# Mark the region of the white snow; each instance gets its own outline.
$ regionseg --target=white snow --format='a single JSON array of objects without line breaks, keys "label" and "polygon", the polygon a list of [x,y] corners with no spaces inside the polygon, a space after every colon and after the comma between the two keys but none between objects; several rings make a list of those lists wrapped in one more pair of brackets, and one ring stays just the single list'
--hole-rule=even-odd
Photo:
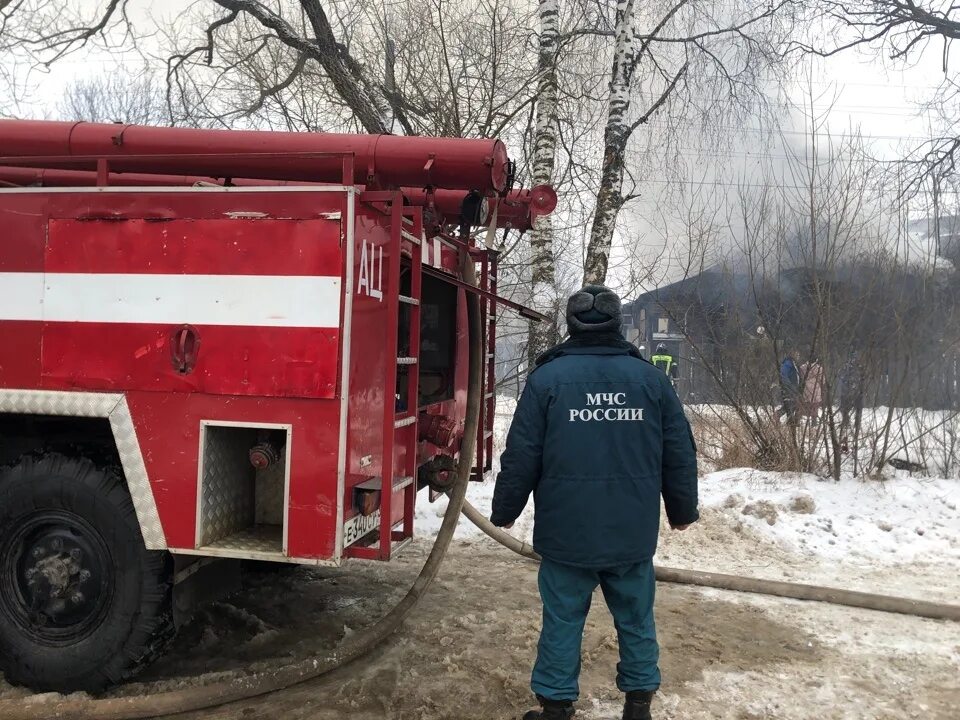
[{"label": "white snow", "polygon": [[[735,515],[753,530],[774,540],[784,548],[800,554],[838,560],[863,558],[895,563],[917,560],[960,562],[960,483],[954,480],[919,478],[903,475],[882,481],[845,478],[839,482],[802,474],[765,472],[748,469],[735,469],[710,474],[700,480],[701,508],[723,508],[729,515]],[[743,508],[758,501],[766,501],[775,507],[778,516],[772,524],[760,517],[743,513]],[[796,497],[811,497],[816,507],[811,514],[790,510]]]},{"label": "white snow", "polygon": [[[960,481],[913,476],[902,472],[892,472],[883,480],[857,479],[847,475],[839,482],[803,474],[759,471],[747,468],[714,472],[700,478],[701,523],[682,537],[686,544],[695,532],[706,542],[727,542],[727,530],[747,528],[751,536],[788,554],[830,565],[840,561],[850,565],[889,566],[912,562],[922,562],[960,568]],[[467,499],[488,517],[492,503],[495,478],[516,400],[499,396],[496,406],[494,471],[485,483],[470,483]],[[435,535],[447,505],[445,497],[430,505],[421,496],[415,526],[419,535]],[[510,533],[525,541],[532,540],[533,506],[532,499]],[[468,542],[483,536],[481,531],[464,518],[457,529],[457,537]],[[683,549],[674,533],[665,534],[661,549]],[[722,555],[723,547],[711,548]]]}]

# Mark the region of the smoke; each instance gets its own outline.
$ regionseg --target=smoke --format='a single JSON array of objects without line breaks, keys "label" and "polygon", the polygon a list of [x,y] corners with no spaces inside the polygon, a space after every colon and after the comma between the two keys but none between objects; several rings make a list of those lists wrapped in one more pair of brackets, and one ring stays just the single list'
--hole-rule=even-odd
[{"label": "smoke", "polygon": [[641,197],[625,211],[619,238],[623,249],[614,264],[618,285],[629,295],[634,283],[642,293],[713,268],[735,274],[778,276],[788,269],[834,270],[841,266],[871,265],[880,257],[911,266],[916,272],[945,271],[953,267],[945,258],[960,247],[960,230],[941,229],[942,240],[909,224],[909,216],[925,212],[915,198],[910,205],[902,192],[902,166],[877,160],[874,142],[854,132],[832,135],[813,119],[794,109],[784,108],[776,129],[762,135],[747,128],[733,128],[707,148],[692,131],[670,157],[662,157],[664,171],[643,180]]}]

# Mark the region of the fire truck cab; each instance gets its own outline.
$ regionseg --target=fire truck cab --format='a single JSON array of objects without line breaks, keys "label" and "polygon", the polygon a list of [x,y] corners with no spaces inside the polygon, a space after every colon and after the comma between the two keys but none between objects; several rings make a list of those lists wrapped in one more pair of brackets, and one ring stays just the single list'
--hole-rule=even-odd
[{"label": "fire truck cab", "polygon": [[[42,690],[100,690],[130,676],[161,652],[174,632],[179,592],[200,582],[213,558],[337,565],[347,558],[387,560],[412,539],[419,490],[442,491],[451,480],[463,435],[468,370],[465,292],[479,292],[484,315],[487,364],[475,477],[489,469],[492,449],[497,253],[472,241],[468,230],[474,226],[526,229],[536,215],[551,212],[557,200],[548,187],[511,192],[512,168],[503,145],[495,140],[211,131],[74,123],[0,121],[0,666],[8,680]],[[477,267],[478,289],[463,282],[464,263]]]}]

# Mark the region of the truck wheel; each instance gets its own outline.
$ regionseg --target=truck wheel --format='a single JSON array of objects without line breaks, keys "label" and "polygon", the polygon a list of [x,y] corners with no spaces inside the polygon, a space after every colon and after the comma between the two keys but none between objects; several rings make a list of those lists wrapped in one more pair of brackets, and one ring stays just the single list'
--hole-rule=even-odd
[{"label": "truck wheel", "polygon": [[18,465],[0,470],[0,668],[8,681],[40,691],[99,691],[130,676],[160,654],[174,635],[171,605],[172,563],[167,552],[146,551],[130,496],[116,470],[98,468],[87,460],[48,453],[40,458],[24,458]]}]

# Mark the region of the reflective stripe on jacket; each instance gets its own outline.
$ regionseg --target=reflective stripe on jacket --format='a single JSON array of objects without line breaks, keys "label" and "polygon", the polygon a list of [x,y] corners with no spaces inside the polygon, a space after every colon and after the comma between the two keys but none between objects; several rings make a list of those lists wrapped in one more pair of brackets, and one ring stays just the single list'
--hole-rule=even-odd
[{"label": "reflective stripe on jacket", "polygon": [[663,355],[659,354],[652,357],[652,363],[658,368],[662,370],[665,374],[669,375],[673,364],[673,357],[670,355]]}]

